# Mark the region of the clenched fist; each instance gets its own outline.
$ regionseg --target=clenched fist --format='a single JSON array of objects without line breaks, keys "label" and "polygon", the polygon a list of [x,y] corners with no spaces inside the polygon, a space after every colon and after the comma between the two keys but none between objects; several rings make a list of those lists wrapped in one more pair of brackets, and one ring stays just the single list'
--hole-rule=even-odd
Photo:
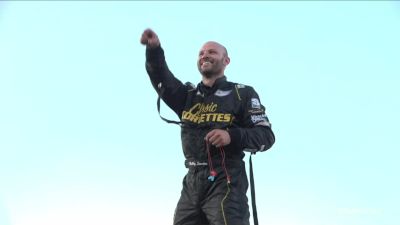
[{"label": "clenched fist", "polygon": [[151,48],[155,48],[159,46],[160,44],[160,43],[159,39],[157,35],[154,31],[150,29],[146,29],[143,33],[140,40],[141,44],[145,45]]},{"label": "clenched fist", "polygon": [[217,147],[221,147],[230,144],[231,140],[229,133],[225,130],[219,129],[215,129],[211,131],[205,136],[205,140],[213,145]]}]

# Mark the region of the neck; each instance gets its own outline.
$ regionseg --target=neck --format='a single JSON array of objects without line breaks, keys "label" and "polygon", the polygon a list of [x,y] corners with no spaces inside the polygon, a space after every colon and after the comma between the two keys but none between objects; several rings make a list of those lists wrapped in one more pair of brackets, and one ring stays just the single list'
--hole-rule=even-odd
[{"label": "neck", "polygon": [[219,78],[223,77],[225,75],[223,74],[219,74],[221,75],[214,76],[210,78],[205,77],[207,76],[202,76],[202,82],[205,86],[212,87],[215,83],[215,81]]}]

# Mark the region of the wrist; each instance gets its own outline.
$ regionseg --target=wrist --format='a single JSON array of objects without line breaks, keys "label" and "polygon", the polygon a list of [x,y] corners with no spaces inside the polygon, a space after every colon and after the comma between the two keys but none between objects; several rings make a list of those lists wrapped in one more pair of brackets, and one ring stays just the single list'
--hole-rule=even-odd
[{"label": "wrist", "polygon": [[236,148],[242,149],[242,145],[241,147],[242,142],[241,140],[242,136],[241,133],[240,128],[229,128],[231,129],[227,129],[227,131],[229,135],[231,140],[230,141],[230,145],[235,147]]}]

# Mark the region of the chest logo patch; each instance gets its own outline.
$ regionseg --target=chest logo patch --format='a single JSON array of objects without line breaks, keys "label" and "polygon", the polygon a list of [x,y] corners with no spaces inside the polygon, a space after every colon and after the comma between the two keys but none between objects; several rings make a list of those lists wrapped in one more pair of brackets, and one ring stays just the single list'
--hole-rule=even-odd
[{"label": "chest logo patch", "polygon": [[189,109],[182,112],[182,120],[190,121],[190,122],[199,124],[208,122],[223,123],[230,123],[233,119],[233,115],[229,113],[223,113],[218,111],[218,105],[212,102],[210,103],[198,103],[194,105]]},{"label": "chest logo patch", "polygon": [[223,97],[229,95],[232,91],[233,90],[224,91],[219,89],[215,92],[215,96]]}]

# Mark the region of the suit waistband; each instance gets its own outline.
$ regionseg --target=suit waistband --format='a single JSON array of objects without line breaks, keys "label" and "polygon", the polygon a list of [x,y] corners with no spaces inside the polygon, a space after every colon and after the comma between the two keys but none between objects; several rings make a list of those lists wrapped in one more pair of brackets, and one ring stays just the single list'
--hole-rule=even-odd
[{"label": "suit waistband", "polygon": [[[191,168],[204,167],[208,167],[209,163],[207,161],[203,161],[193,160],[188,159],[186,160],[185,161],[185,167],[190,169]],[[239,166],[244,163],[242,160],[240,160],[226,159],[225,162],[226,166]],[[212,163],[213,167],[216,167],[221,165],[221,161],[219,160],[213,160]]]}]

